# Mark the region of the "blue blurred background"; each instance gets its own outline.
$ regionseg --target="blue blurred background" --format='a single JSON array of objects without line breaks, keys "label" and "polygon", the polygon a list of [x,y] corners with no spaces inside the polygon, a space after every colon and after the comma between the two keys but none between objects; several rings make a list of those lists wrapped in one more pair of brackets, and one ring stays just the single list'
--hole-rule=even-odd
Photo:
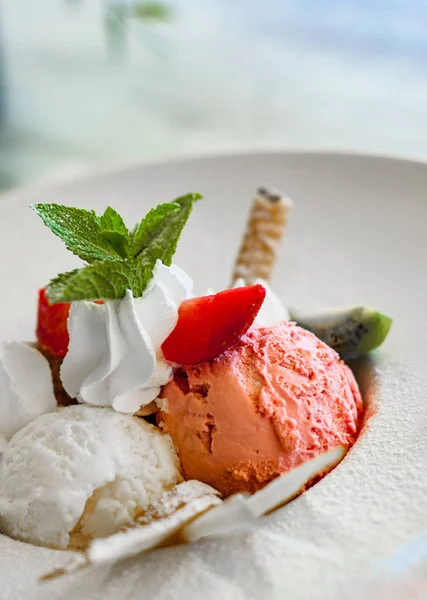
[{"label": "blue blurred background", "polygon": [[427,157],[427,2],[423,0],[158,0],[4,0],[0,7],[0,189],[58,175],[83,171],[100,162],[218,151],[280,148],[339,149]]}]

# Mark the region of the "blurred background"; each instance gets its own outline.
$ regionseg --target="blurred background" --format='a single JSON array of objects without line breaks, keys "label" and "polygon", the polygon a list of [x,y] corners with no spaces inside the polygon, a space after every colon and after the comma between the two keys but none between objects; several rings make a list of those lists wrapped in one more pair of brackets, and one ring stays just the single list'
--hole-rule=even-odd
[{"label": "blurred background", "polygon": [[5,0],[0,3],[0,189],[78,172],[109,161],[221,151],[259,149],[343,149],[427,158],[427,0]]}]

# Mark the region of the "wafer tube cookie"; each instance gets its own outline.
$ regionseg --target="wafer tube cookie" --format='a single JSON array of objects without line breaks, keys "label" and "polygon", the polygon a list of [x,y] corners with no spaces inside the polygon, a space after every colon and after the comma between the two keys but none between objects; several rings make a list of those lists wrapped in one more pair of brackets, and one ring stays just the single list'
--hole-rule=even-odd
[{"label": "wafer tube cookie", "polygon": [[282,196],[279,192],[268,190],[264,188],[259,188],[254,199],[247,227],[235,265],[232,280],[232,285],[240,278],[244,279],[245,283],[249,284],[259,278],[268,281],[271,276],[279,246],[284,232],[292,202],[287,198]]}]

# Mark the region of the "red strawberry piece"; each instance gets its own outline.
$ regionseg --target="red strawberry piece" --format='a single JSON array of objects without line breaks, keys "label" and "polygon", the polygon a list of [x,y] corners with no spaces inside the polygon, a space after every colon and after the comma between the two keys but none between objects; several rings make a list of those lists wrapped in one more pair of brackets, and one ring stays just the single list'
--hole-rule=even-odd
[{"label": "red strawberry piece", "polygon": [[46,290],[42,288],[39,292],[38,315],[37,328],[36,332],[39,343],[57,357],[64,357],[68,351],[69,337],[67,324],[71,303],[60,303],[51,305],[46,294]]},{"label": "red strawberry piece", "polygon": [[252,324],[260,309],[265,297],[266,291],[261,284],[251,286],[226,290],[214,295],[185,300],[180,306],[177,326],[162,345],[162,351],[167,361],[183,364],[195,364],[212,359],[236,344]]}]

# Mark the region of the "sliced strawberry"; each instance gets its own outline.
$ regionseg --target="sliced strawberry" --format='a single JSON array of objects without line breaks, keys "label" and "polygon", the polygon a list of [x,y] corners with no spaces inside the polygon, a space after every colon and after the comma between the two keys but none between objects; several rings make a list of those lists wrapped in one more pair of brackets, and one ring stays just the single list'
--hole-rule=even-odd
[{"label": "sliced strawberry", "polygon": [[252,324],[262,305],[266,292],[265,288],[261,284],[248,287],[242,287],[223,291],[215,295],[190,299],[183,302],[179,309],[178,323],[173,331],[162,345],[163,354],[168,361],[183,364],[195,364],[210,360],[235,345]]},{"label": "sliced strawberry", "polygon": [[56,357],[64,357],[68,351],[69,337],[67,324],[70,308],[70,303],[60,303],[51,305],[47,297],[45,288],[39,291],[38,315],[37,328],[36,332],[38,340],[42,346],[46,348]]}]

